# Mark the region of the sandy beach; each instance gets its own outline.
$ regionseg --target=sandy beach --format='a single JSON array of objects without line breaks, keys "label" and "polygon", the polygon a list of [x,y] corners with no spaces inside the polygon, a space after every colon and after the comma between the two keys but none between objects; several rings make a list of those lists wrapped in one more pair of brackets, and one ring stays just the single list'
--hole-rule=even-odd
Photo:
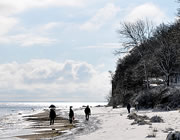
[{"label": "sandy beach", "polygon": [[136,124],[132,125],[132,124],[134,120],[130,120],[127,118],[128,114],[126,108],[121,108],[113,109],[110,107],[106,108],[94,108],[94,113],[100,121],[101,122],[98,130],[93,133],[86,135],[77,136],[75,139],[80,140],[116,140],[114,139],[123,140],[147,140],[145,139],[165,140],[169,132],[174,131],[179,131],[180,129],[180,122],[179,111],[159,112],[154,112],[151,110],[147,110],[139,111],[137,112],[133,110],[132,112],[134,112],[137,114],[142,116],[145,115],[149,117],[155,116],[159,116],[163,119],[163,123],[153,123],[144,125],[140,125]]},{"label": "sandy beach", "polygon": [[134,120],[128,119],[128,114],[126,108],[120,108],[112,109],[112,107],[91,107],[92,114],[89,121],[86,121],[84,117],[84,108],[74,110],[75,114],[76,123],[70,125],[67,118],[57,117],[54,125],[49,125],[48,115],[48,111],[43,112],[35,115],[25,117],[27,121],[33,122],[28,129],[31,129],[33,133],[25,135],[18,136],[18,138],[31,140],[40,139],[46,139],[77,140],[112,140],[116,139],[121,140],[144,140],[148,139],[165,140],[169,132],[174,131],[180,131],[180,122],[179,111],[160,111],[158,112],[150,110],[143,110],[136,112],[133,108],[131,113],[135,113],[140,116],[146,116],[150,118],[154,116],[160,116],[163,120],[163,122],[155,123],[151,123],[147,119],[148,124],[141,125],[137,124],[133,124]]},{"label": "sandy beach", "polygon": [[[56,118],[55,123],[54,125],[50,125],[49,118],[49,110],[44,110],[43,112],[36,114],[32,115],[24,116],[23,117],[26,121],[31,122],[31,125],[25,129],[29,129],[31,130],[29,134],[17,136],[17,138],[32,140],[43,139],[50,139],[61,135],[65,133],[64,131],[69,130],[70,130],[76,126],[73,124],[69,124],[69,123],[68,119],[58,116]],[[57,111],[58,113],[58,110]]]}]

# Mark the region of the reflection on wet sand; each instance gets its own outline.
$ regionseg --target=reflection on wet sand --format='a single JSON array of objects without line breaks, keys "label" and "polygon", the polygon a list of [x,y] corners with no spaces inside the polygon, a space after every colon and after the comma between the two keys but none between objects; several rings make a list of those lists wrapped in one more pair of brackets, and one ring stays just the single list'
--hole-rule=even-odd
[{"label": "reflection on wet sand", "polygon": [[57,136],[59,136],[65,133],[69,130],[75,127],[75,124],[69,124],[69,123],[68,119],[58,116],[56,117],[54,125],[49,125],[49,110],[43,110],[45,111],[34,115],[24,116],[25,120],[28,121],[32,122],[32,124],[26,129],[30,129],[34,130],[32,131],[33,133],[25,135],[17,136],[19,138],[31,140],[43,139],[48,138],[53,138]]}]

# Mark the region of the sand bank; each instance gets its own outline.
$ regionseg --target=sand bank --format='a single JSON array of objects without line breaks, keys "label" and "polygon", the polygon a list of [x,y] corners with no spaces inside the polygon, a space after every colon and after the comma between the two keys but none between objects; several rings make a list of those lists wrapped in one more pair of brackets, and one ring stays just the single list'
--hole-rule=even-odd
[{"label": "sand bank", "polygon": [[30,140],[35,140],[48,138],[47,139],[53,138],[59,136],[63,134],[68,130],[70,130],[75,127],[75,124],[69,124],[69,123],[68,119],[58,116],[56,117],[54,125],[50,125],[49,118],[49,112],[48,110],[44,110],[43,112],[37,114],[26,116],[24,116],[24,119],[27,121],[31,122],[31,125],[25,129],[29,129],[32,130],[32,133],[25,135],[21,135],[16,137],[18,138]]}]

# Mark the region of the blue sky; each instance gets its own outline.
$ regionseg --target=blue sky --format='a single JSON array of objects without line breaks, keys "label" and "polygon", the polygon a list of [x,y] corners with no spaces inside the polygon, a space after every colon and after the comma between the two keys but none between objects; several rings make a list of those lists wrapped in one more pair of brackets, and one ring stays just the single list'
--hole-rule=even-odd
[{"label": "blue sky", "polygon": [[119,28],[119,23],[124,21],[133,22],[139,19],[148,19],[153,21],[156,26],[162,22],[169,23],[174,21],[176,17],[176,9],[179,7],[175,0],[170,1],[158,0],[125,0],[68,0],[0,0],[0,75],[0,101],[105,101],[105,98],[109,93],[111,87],[110,82],[110,76],[108,72],[110,70],[114,71],[116,66],[116,61],[119,56],[114,56],[113,52],[117,49],[121,48],[121,42],[117,32]]}]

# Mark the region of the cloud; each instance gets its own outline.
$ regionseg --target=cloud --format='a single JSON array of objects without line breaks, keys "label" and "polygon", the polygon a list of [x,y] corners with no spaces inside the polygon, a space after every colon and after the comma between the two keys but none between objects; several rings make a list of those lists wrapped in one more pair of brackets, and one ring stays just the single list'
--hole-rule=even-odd
[{"label": "cloud", "polygon": [[115,5],[111,3],[107,4],[104,8],[99,9],[95,15],[87,22],[82,25],[73,23],[69,23],[52,21],[43,25],[36,25],[31,28],[31,27],[25,28],[27,27],[23,27],[23,23],[19,23],[21,22],[21,20],[17,18],[18,14],[23,12],[32,8],[37,8],[58,7],[62,6],[75,7],[81,7],[90,3],[89,1],[85,0],[70,0],[66,1],[62,0],[18,0],[14,1],[10,0],[4,0],[0,1],[0,22],[2,26],[0,27],[1,31],[0,36],[0,43],[3,44],[8,44],[12,43],[18,45],[22,47],[28,47],[36,45],[37,46],[48,46],[53,43],[58,41],[49,35],[55,35],[50,33],[53,29],[61,27],[63,31],[69,32],[72,28],[75,29],[79,29],[91,31],[92,30],[97,30],[109,22],[113,18],[114,18],[119,10],[119,8],[115,6]]},{"label": "cloud", "polygon": [[[0,36],[0,43],[5,44],[17,44],[22,47],[30,47],[35,45],[42,46],[48,46],[52,44],[57,41],[56,39],[52,38],[49,37],[49,32],[55,28],[63,27],[66,24],[59,22],[50,22],[46,24],[40,26],[36,26],[32,28],[20,28],[16,25],[13,25],[13,21],[8,27],[8,22],[5,26],[6,21],[4,24],[4,27],[2,23],[2,27],[0,27],[1,31]],[[14,29],[12,28],[17,28],[18,32],[21,32],[13,35],[9,34],[8,35],[9,30]],[[2,22],[1,20],[0,23]],[[13,27],[14,26],[16,27]]]},{"label": "cloud", "polygon": [[15,24],[16,26],[19,21],[18,19],[12,17],[0,16],[0,35],[3,35],[7,33],[12,29],[15,27]]},{"label": "cloud", "polygon": [[98,49],[96,48],[101,49],[118,49],[122,48],[122,44],[120,43],[100,43],[102,44],[93,45],[79,48],[82,49]]},{"label": "cloud", "polygon": [[[97,70],[94,66],[86,62],[82,62],[70,60],[66,61],[62,63],[45,59],[35,59],[37,60],[32,60],[26,63],[22,64],[15,62],[4,64],[0,64],[0,100],[7,99],[12,95],[15,101],[16,96],[20,96],[25,100],[46,100],[50,99],[59,101],[63,99],[68,100],[82,100],[86,101],[94,99],[99,100],[104,100],[104,98],[108,93],[110,89],[110,81],[108,72],[101,72]],[[4,94],[5,92],[10,92],[6,97]]]},{"label": "cloud", "polygon": [[20,46],[25,47],[36,45],[45,46],[49,46],[47,45],[51,44],[56,41],[55,39],[51,39],[48,37],[41,36],[36,34],[17,34],[19,35],[11,36],[10,35],[10,39],[15,42],[17,42]]},{"label": "cloud", "polygon": [[63,25],[63,23],[57,22],[50,22],[46,24],[41,27],[40,26],[40,30],[45,31],[50,30],[56,27]]},{"label": "cloud", "polygon": [[[14,27],[12,28],[16,30],[11,30],[16,33],[13,34],[12,36],[10,31],[10,34],[8,30],[7,29],[5,34],[1,34],[0,32],[0,44],[15,44],[21,47],[31,47],[36,45],[36,47],[38,46],[42,47],[43,46],[49,46],[58,41],[59,42],[61,42],[61,40],[54,37],[54,31],[56,29],[61,29],[62,33],[64,30],[69,31],[73,31],[71,30],[76,28],[74,27],[79,27],[79,25],[70,23],[60,22],[50,22],[45,24],[34,26],[31,28],[20,27],[17,25]],[[72,40],[72,42],[74,41],[76,40]],[[16,32],[15,31],[19,31],[17,32]],[[0,28],[1,30],[1,26]],[[51,37],[52,35],[53,37]]]},{"label": "cloud", "polygon": [[103,26],[103,25],[108,23],[108,22],[114,18],[119,11],[120,9],[117,7],[112,3],[107,3],[109,4],[105,5],[105,7],[98,10],[96,14],[90,19],[88,21],[81,25],[80,29],[83,30],[91,31],[93,30],[97,30]]},{"label": "cloud", "polygon": [[48,37],[43,34],[46,34],[50,30],[58,26],[61,26],[62,23],[55,22],[51,22],[44,25],[40,25],[42,26],[37,29],[35,26],[34,29],[35,30],[22,28],[23,25],[18,24],[22,21],[17,18],[18,14],[26,11],[33,8],[38,8],[59,7],[81,7],[85,4],[85,0],[66,0],[68,1],[62,0],[12,0],[0,0],[0,31],[1,29],[0,36],[0,43],[9,43],[13,42],[14,43],[20,44],[20,46],[24,46],[43,45],[47,45],[54,42],[55,40]]},{"label": "cloud", "polygon": [[7,44],[17,44],[22,47],[28,47],[36,45],[41,46],[48,46],[53,43],[56,42],[56,39],[52,39],[48,37],[41,35],[40,35],[33,33],[34,34],[28,33],[30,34],[25,33],[24,34],[10,35],[0,36],[0,43]]},{"label": "cloud", "polygon": [[14,0],[1,0],[0,3],[0,15],[5,15],[7,16],[20,13],[26,10],[33,8],[43,8],[55,6],[56,7],[81,7],[85,5],[85,1],[83,0],[52,0]]},{"label": "cloud", "polygon": [[155,5],[151,3],[145,3],[145,4],[138,6],[132,9],[128,15],[126,16],[124,20],[126,21],[133,22],[139,19],[146,19],[146,18],[153,21],[154,23],[159,24],[163,22],[163,21],[167,21],[168,19],[165,15],[165,14],[160,8]]}]

